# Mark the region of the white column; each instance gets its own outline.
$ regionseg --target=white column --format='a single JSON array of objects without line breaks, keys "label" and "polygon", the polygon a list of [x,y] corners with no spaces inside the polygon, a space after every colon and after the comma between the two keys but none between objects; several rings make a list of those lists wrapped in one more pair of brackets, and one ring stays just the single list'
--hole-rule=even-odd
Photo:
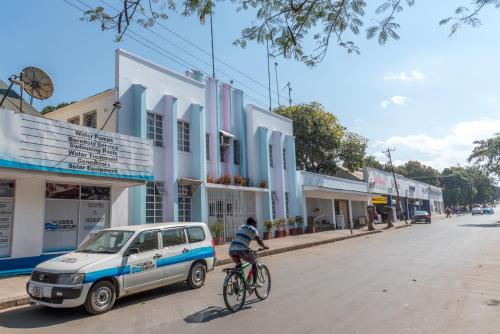
[{"label": "white column", "polygon": [[352,209],[352,201],[350,200],[348,200],[348,206],[349,216],[349,220],[350,228],[353,228],[353,224]]},{"label": "white column", "polygon": [[335,200],[334,198],[331,199],[332,203],[333,218],[333,222],[335,226],[335,229],[337,225],[336,222],[336,215]]},{"label": "white column", "polygon": [[[111,218],[110,223],[110,227],[124,226],[128,224],[128,204],[129,206],[128,197],[128,188],[123,186],[112,186],[111,189],[110,214]],[[132,203],[129,205],[133,205]]]}]

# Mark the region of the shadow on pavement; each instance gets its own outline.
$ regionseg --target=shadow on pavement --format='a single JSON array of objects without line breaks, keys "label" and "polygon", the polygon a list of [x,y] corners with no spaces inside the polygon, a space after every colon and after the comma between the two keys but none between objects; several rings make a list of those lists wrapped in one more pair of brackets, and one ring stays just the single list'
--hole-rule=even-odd
[{"label": "shadow on pavement", "polygon": [[487,305],[492,306],[499,306],[500,304],[500,300],[494,299],[490,299],[489,301],[485,302]]},{"label": "shadow on pavement", "polygon": [[[216,319],[225,317],[232,314],[227,308],[223,308],[216,306],[211,306],[199,311],[194,313],[184,318],[185,323],[205,323]],[[246,302],[240,311],[251,309],[251,305],[261,300],[258,299],[253,299]]]},{"label": "shadow on pavement", "polygon": [[490,224],[467,224],[459,225],[457,226],[464,227],[474,227],[491,228],[500,227],[500,223],[492,223]]},{"label": "shadow on pavement", "polygon": [[[31,305],[0,312],[0,326],[7,328],[24,328],[28,329],[39,328],[44,328],[59,325],[68,322],[85,318],[91,316],[84,311],[83,307],[58,309],[35,305]],[[177,283],[169,286],[162,287],[135,295],[130,296],[117,300],[111,312],[115,309],[119,309],[125,307],[146,302],[178,293],[190,290],[184,283]],[[98,322],[99,316],[93,316]]]}]

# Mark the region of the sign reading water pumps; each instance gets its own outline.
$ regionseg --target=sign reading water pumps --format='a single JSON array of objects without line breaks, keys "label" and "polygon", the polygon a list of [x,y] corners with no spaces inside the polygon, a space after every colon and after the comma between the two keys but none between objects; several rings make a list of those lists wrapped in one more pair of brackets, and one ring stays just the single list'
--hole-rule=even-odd
[{"label": "sign reading water pumps", "polygon": [[150,140],[103,131],[25,114],[1,110],[0,115],[0,123],[2,127],[0,134],[0,167],[5,167],[47,171],[52,172],[121,178],[135,180],[147,180],[152,179],[152,146]]}]

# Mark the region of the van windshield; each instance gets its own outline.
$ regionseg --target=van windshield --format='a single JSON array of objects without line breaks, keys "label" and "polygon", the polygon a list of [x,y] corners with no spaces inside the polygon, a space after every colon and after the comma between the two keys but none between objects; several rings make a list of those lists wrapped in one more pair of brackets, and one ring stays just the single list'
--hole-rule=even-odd
[{"label": "van windshield", "polygon": [[118,231],[109,230],[105,231],[102,231],[94,235],[81,245],[77,250],[77,252],[92,253],[100,253],[113,254],[118,252],[126,243],[134,233],[133,231]]}]

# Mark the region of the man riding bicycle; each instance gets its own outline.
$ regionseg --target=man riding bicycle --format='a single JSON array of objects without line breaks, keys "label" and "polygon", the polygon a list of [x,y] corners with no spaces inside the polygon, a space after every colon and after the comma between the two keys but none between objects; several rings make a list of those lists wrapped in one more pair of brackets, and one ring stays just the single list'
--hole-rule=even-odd
[{"label": "man riding bicycle", "polygon": [[258,236],[257,225],[256,220],[250,217],[247,220],[246,224],[241,226],[238,230],[235,237],[231,243],[229,250],[229,254],[231,258],[236,264],[237,266],[241,266],[242,260],[252,264],[253,287],[259,287],[260,283],[258,283],[257,276],[258,273],[257,268],[257,261],[254,252],[250,249],[249,245],[252,240],[254,240],[264,249],[269,249]]}]

